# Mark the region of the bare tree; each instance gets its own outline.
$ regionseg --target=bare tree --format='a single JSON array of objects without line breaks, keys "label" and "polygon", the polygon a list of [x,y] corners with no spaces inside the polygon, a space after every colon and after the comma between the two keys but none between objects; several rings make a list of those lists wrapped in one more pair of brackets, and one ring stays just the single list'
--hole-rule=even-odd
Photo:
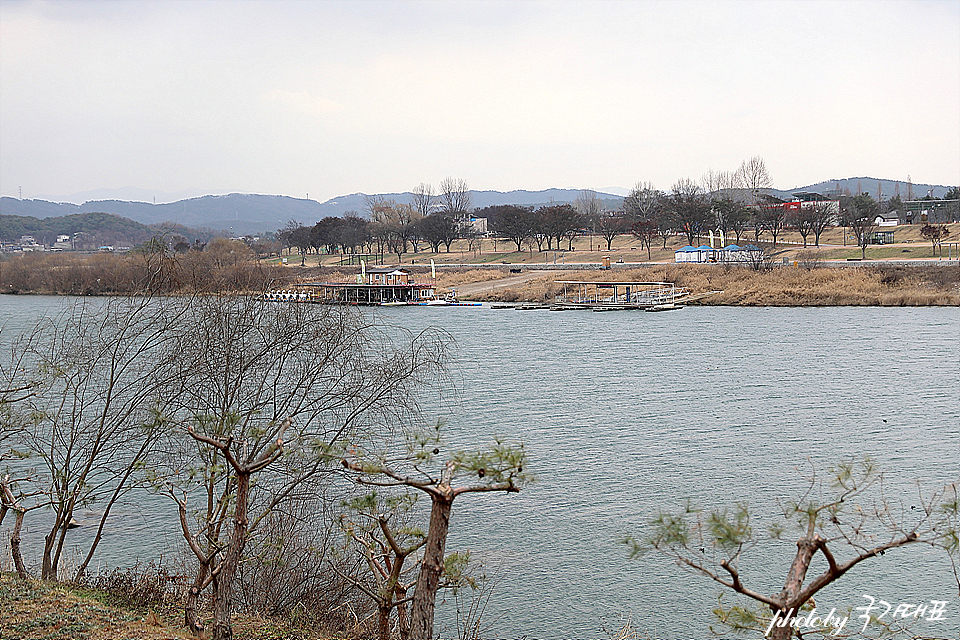
[{"label": "bare tree", "polygon": [[696,183],[688,179],[683,179],[675,183],[672,188],[672,193],[666,201],[666,205],[675,223],[687,236],[688,244],[693,245],[697,240],[707,229],[710,216],[710,205],[702,188]]},{"label": "bare tree", "polygon": [[[676,563],[766,607],[770,614],[739,608],[717,611],[722,620],[741,630],[757,629],[773,640],[787,640],[795,635],[791,621],[801,616],[801,608],[826,586],[833,583],[859,564],[904,546],[923,544],[946,550],[957,576],[958,497],[956,484],[948,485],[925,496],[919,495],[912,510],[894,503],[884,494],[883,476],[869,459],[858,461],[845,461],[830,470],[829,482],[814,472],[807,480],[807,489],[799,499],[780,505],[781,516],[769,523],[764,536],[746,503],[704,512],[689,506],[681,513],[660,513],[650,523],[643,538],[626,538],[634,557],[652,551],[673,559]],[[797,536],[796,551],[780,592],[770,596],[746,585],[741,573],[750,551],[766,540],[775,543],[794,529]],[[825,570],[808,581],[807,574],[818,552],[826,562]]]},{"label": "bare tree", "polygon": [[647,247],[648,255],[648,260],[652,260],[651,247],[653,239],[660,236],[666,241],[665,225],[666,220],[664,202],[665,194],[653,188],[651,183],[638,183],[624,199],[623,208],[625,213],[630,222],[630,231],[641,243]]},{"label": "bare tree", "polygon": [[713,171],[712,169],[703,175],[701,181],[706,192],[712,198],[728,198],[732,197],[731,191],[737,188],[738,178],[736,172],[720,171]]},{"label": "bare tree", "polygon": [[713,197],[711,201],[710,205],[714,220],[715,229],[725,234],[731,230],[740,206],[736,201],[728,197]]},{"label": "bare tree", "polygon": [[546,241],[548,250],[551,248],[552,238],[549,227],[548,214],[545,207],[541,207],[531,212],[530,218],[532,223],[531,232],[529,237],[536,243],[538,252],[543,251],[543,245]]},{"label": "bare tree", "polygon": [[823,232],[830,226],[836,223],[837,215],[839,212],[835,202],[824,200],[819,200],[812,203],[811,210],[811,229],[815,238],[815,246],[819,247],[820,238]]},{"label": "bare tree", "polygon": [[359,554],[367,570],[341,574],[375,602],[378,610],[378,633],[380,640],[391,640],[391,612],[396,609],[401,640],[408,639],[410,629],[407,592],[415,583],[407,577],[409,573],[417,568],[419,561],[407,565],[407,559],[417,560],[416,555],[426,542],[426,532],[411,524],[410,511],[418,497],[410,492],[383,496],[374,491],[345,502],[346,512],[340,517],[340,526],[354,550]]},{"label": "bare tree", "polygon": [[[950,236],[949,228],[945,225],[935,225],[925,224],[920,231],[921,237],[931,242],[933,250],[933,254],[935,257],[938,248],[944,240]],[[940,247],[940,254],[942,258],[942,247]]]},{"label": "bare tree", "polygon": [[26,514],[30,511],[46,507],[48,502],[44,500],[37,500],[30,506],[25,505],[25,501],[38,496],[45,496],[45,491],[35,485],[32,490],[20,490],[19,485],[24,484],[30,485],[36,481],[28,474],[21,477],[11,478],[10,474],[4,474],[0,479],[0,525],[9,510],[14,513],[15,523],[10,535],[10,544],[11,556],[17,573],[20,578],[25,580],[31,577],[29,572],[23,560],[20,546],[21,540],[20,536]]},{"label": "bare tree", "polygon": [[145,297],[110,300],[106,303],[82,303],[42,323],[15,345],[26,374],[32,378],[33,395],[19,403],[5,419],[14,419],[26,427],[19,445],[42,462],[45,502],[52,512],[52,521],[43,541],[41,579],[56,580],[68,530],[76,509],[82,505],[99,505],[101,513],[92,542],[82,555],[74,577],[81,578],[94,555],[113,507],[126,495],[140,476],[136,473],[160,439],[156,413],[164,401],[159,392],[168,379],[170,360],[158,355],[170,337],[169,331],[183,312],[186,301]]},{"label": "bare tree", "polygon": [[748,160],[744,160],[734,175],[734,182],[743,192],[749,204],[758,204],[763,194],[763,190],[772,187],[772,181],[762,158],[755,155]]},{"label": "bare tree", "polygon": [[807,248],[807,238],[813,229],[815,217],[813,207],[804,207],[802,202],[800,206],[789,211],[786,222],[788,226],[796,230],[801,236],[803,240],[803,248]]},{"label": "bare tree", "polygon": [[542,221],[545,227],[548,237],[556,240],[556,248],[560,251],[563,238],[575,235],[583,226],[583,218],[575,207],[569,204],[557,204],[544,207],[541,210]]},{"label": "bare tree", "polygon": [[185,605],[186,624],[197,634],[202,631],[196,607],[200,594],[210,586],[214,603],[213,639],[232,638],[231,612],[235,578],[248,539],[283,505],[315,494],[332,472],[332,451],[340,451],[346,442],[357,446],[415,418],[419,411],[418,394],[441,371],[446,343],[434,333],[424,333],[396,346],[349,309],[308,305],[273,305],[236,296],[197,300],[177,329],[170,351],[176,355],[177,375],[170,394],[177,400],[162,416],[170,434],[167,453],[154,462],[152,477],[155,486],[177,503],[181,531],[199,565]]},{"label": "bare tree", "polygon": [[448,177],[441,181],[439,185],[440,193],[439,197],[444,213],[458,222],[465,218],[472,207],[472,199],[469,187],[465,180]]},{"label": "bare tree", "polygon": [[367,213],[369,219],[375,220],[388,205],[386,197],[380,194],[376,194],[372,195],[364,195],[364,209]]},{"label": "bare tree", "polygon": [[853,233],[858,246],[861,250],[861,258],[865,259],[865,249],[871,242],[872,236],[877,227],[876,220],[878,205],[869,194],[861,193],[854,198],[845,216]]},{"label": "bare tree", "polygon": [[499,440],[487,449],[474,452],[456,451],[444,460],[438,457],[441,453],[441,423],[434,428],[415,431],[407,439],[407,451],[397,456],[354,448],[354,456],[349,454],[343,460],[344,467],[355,473],[358,482],[364,485],[412,488],[427,494],[431,500],[431,511],[423,557],[411,605],[411,639],[416,640],[431,640],[433,636],[433,623],[436,595],[445,566],[444,555],[450,517],[454,500],[465,493],[484,492],[517,492],[530,478],[522,471],[526,461],[523,445],[508,445]]},{"label": "bare tree", "polygon": [[289,248],[296,247],[301,258],[301,264],[305,264],[305,257],[312,245],[311,238],[310,228],[304,226],[301,222],[291,219],[284,228],[278,232],[278,236],[283,244]]},{"label": "bare tree", "polygon": [[458,237],[458,225],[454,219],[442,213],[438,212],[429,215],[421,219],[418,224],[419,234],[432,248],[434,252],[438,252],[440,244],[445,244],[448,254],[450,250],[451,243]]},{"label": "bare tree", "polygon": [[646,246],[648,253],[648,261],[652,261],[651,246],[652,240],[657,237],[659,233],[655,222],[651,220],[638,219],[632,223],[631,234],[641,242],[641,247]]},{"label": "bare tree", "polygon": [[606,241],[607,251],[611,251],[612,243],[615,238],[630,231],[630,222],[627,216],[623,213],[603,213],[595,218],[595,225],[597,230],[601,236]]},{"label": "bare tree", "polygon": [[508,238],[517,245],[517,252],[522,252],[522,243],[533,233],[534,227],[533,213],[529,208],[516,205],[500,205],[483,210],[488,212],[488,219],[491,230],[503,237]]},{"label": "bare tree", "polygon": [[412,205],[400,203],[394,201],[381,198],[369,204],[372,215],[371,231],[388,251],[397,254],[398,262],[402,261],[403,254],[407,252],[412,242],[416,253],[415,243],[419,239],[418,230],[419,215]]},{"label": "bare tree", "polygon": [[741,203],[737,203],[736,208],[726,213],[726,223],[728,230],[734,232],[736,239],[736,243],[739,244],[749,225],[752,219],[751,209],[745,206]]},{"label": "bare tree", "polygon": [[773,248],[776,248],[777,238],[781,231],[785,228],[787,220],[786,211],[781,203],[773,203],[761,206],[759,218],[762,222],[764,228],[770,232],[773,239]]},{"label": "bare tree", "polygon": [[574,203],[575,207],[584,219],[593,219],[601,214],[603,210],[603,206],[599,199],[595,191],[587,189],[580,191]]},{"label": "bare tree", "polygon": [[421,218],[425,218],[433,213],[437,201],[437,197],[434,192],[433,186],[427,183],[420,183],[413,191],[413,206]]},{"label": "bare tree", "polygon": [[651,183],[637,183],[630,193],[625,197],[623,207],[625,212],[630,218],[640,220],[655,220],[662,211],[665,194],[661,191],[655,189]]}]

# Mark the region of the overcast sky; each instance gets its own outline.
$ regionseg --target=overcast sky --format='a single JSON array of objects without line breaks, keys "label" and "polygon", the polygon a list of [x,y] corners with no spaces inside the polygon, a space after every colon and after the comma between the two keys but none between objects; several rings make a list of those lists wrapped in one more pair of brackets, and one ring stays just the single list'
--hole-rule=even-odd
[{"label": "overcast sky", "polygon": [[676,2],[527,2],[96,1],[27,2],[0,0],[0,192],[9,196],[65,195],[101,188],[137,187],[164,192],[283,194],[322,201],[341,194],[399,192],[449,176],[464,179],[473,189],[628,188],[641,180],[666,190],[677,178],[700,178],[707,170],[734,170],[746,157],[762,156],[777,188],[787,189],[833,178],[864,176],[948,185],[960,184],[960,1],[784,2],[698,1]]}]

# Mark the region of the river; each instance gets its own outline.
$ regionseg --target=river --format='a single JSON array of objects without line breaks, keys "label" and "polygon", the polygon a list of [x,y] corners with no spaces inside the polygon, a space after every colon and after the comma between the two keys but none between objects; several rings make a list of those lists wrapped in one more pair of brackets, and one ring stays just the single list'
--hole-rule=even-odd
[{"label": "river", "polygon": [[[687,499],[703,507],[749,502],[761,517],[774,512],[779,501],[800,496],[805,486],[801,475],[853,456],[871,455],[887,473],[887,498],[915,505],[918,479],[926,491],[960,478],[960,311],[955,308],[768,308],[692,307],[669,313],[594,313],[422,307],[376,309],[383,321],[413,330],[434,326],[448,331],[458,344],[451,385],[457,390],[429,414],[448,420],[451,443],[466,447],[486,444],[494,434],[524,441],[536,481],[517,495],[463,495],[454,506],[448,550],[471,549],[497,577],[485,615],[486,638],[607,638],[627,616],[650,637],[680,639],[707,636],[721,587],[654,554],[630,561],[621,537],[638,532],[659,509],[680,509]],[[942,636],[960,631],[956,580],[945,557],[919,544],[867,561],[817,596],[818,608],[842,610],[865,605],[864,593],[895,604],[949,600],[946,619],[919,627]],[[147,550],[105,539],[100,555],[106,563],[154,554],[173,541],[156,532],[163,515],[142,509],[126,513],[117,534],[135,532]],[[779,591],[796,547],[788,539],[753,551],[741,565],[744,583],[765,594]],[[3,296],[0,301],[3,340],[61,302],[56,298]],[[439,611],[439,627],[453,636],[451,599]]]}]

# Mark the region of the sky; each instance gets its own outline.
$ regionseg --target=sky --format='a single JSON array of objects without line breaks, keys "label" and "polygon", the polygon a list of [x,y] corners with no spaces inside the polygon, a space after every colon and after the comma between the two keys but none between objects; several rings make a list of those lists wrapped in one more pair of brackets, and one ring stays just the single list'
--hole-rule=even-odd
[{"label": "sky", "polygon": [[444,2],[382,1],[34,1],[0,0],[0,194],[24,198],[66,196],[90,190],[135,187],[164,195],[240,192],[278,194],[324,201],[342,194],[403,192],[453,176],[480,190],[631,187],[640,181],[665,190],[681,178],[698,179],[709,171],[733,171],[747,158],[761,156],[777,188],[788,189],[830,179],[862,176],[945,185],[960,185],[960,0],[870,1],[520,1]]}]

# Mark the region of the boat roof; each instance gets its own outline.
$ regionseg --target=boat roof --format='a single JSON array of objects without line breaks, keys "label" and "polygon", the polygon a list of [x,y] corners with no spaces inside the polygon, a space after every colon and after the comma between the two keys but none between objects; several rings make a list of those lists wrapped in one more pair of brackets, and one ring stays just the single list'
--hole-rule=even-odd
[{"label": "boat roof", "polygon": [[404,269],[392,267],[378,267],[380,268],[374,267],[376,268],[366,268],[366,273],[378,273],[395,274],[400,273],[405,274],[409,274],[410,272]]}]

